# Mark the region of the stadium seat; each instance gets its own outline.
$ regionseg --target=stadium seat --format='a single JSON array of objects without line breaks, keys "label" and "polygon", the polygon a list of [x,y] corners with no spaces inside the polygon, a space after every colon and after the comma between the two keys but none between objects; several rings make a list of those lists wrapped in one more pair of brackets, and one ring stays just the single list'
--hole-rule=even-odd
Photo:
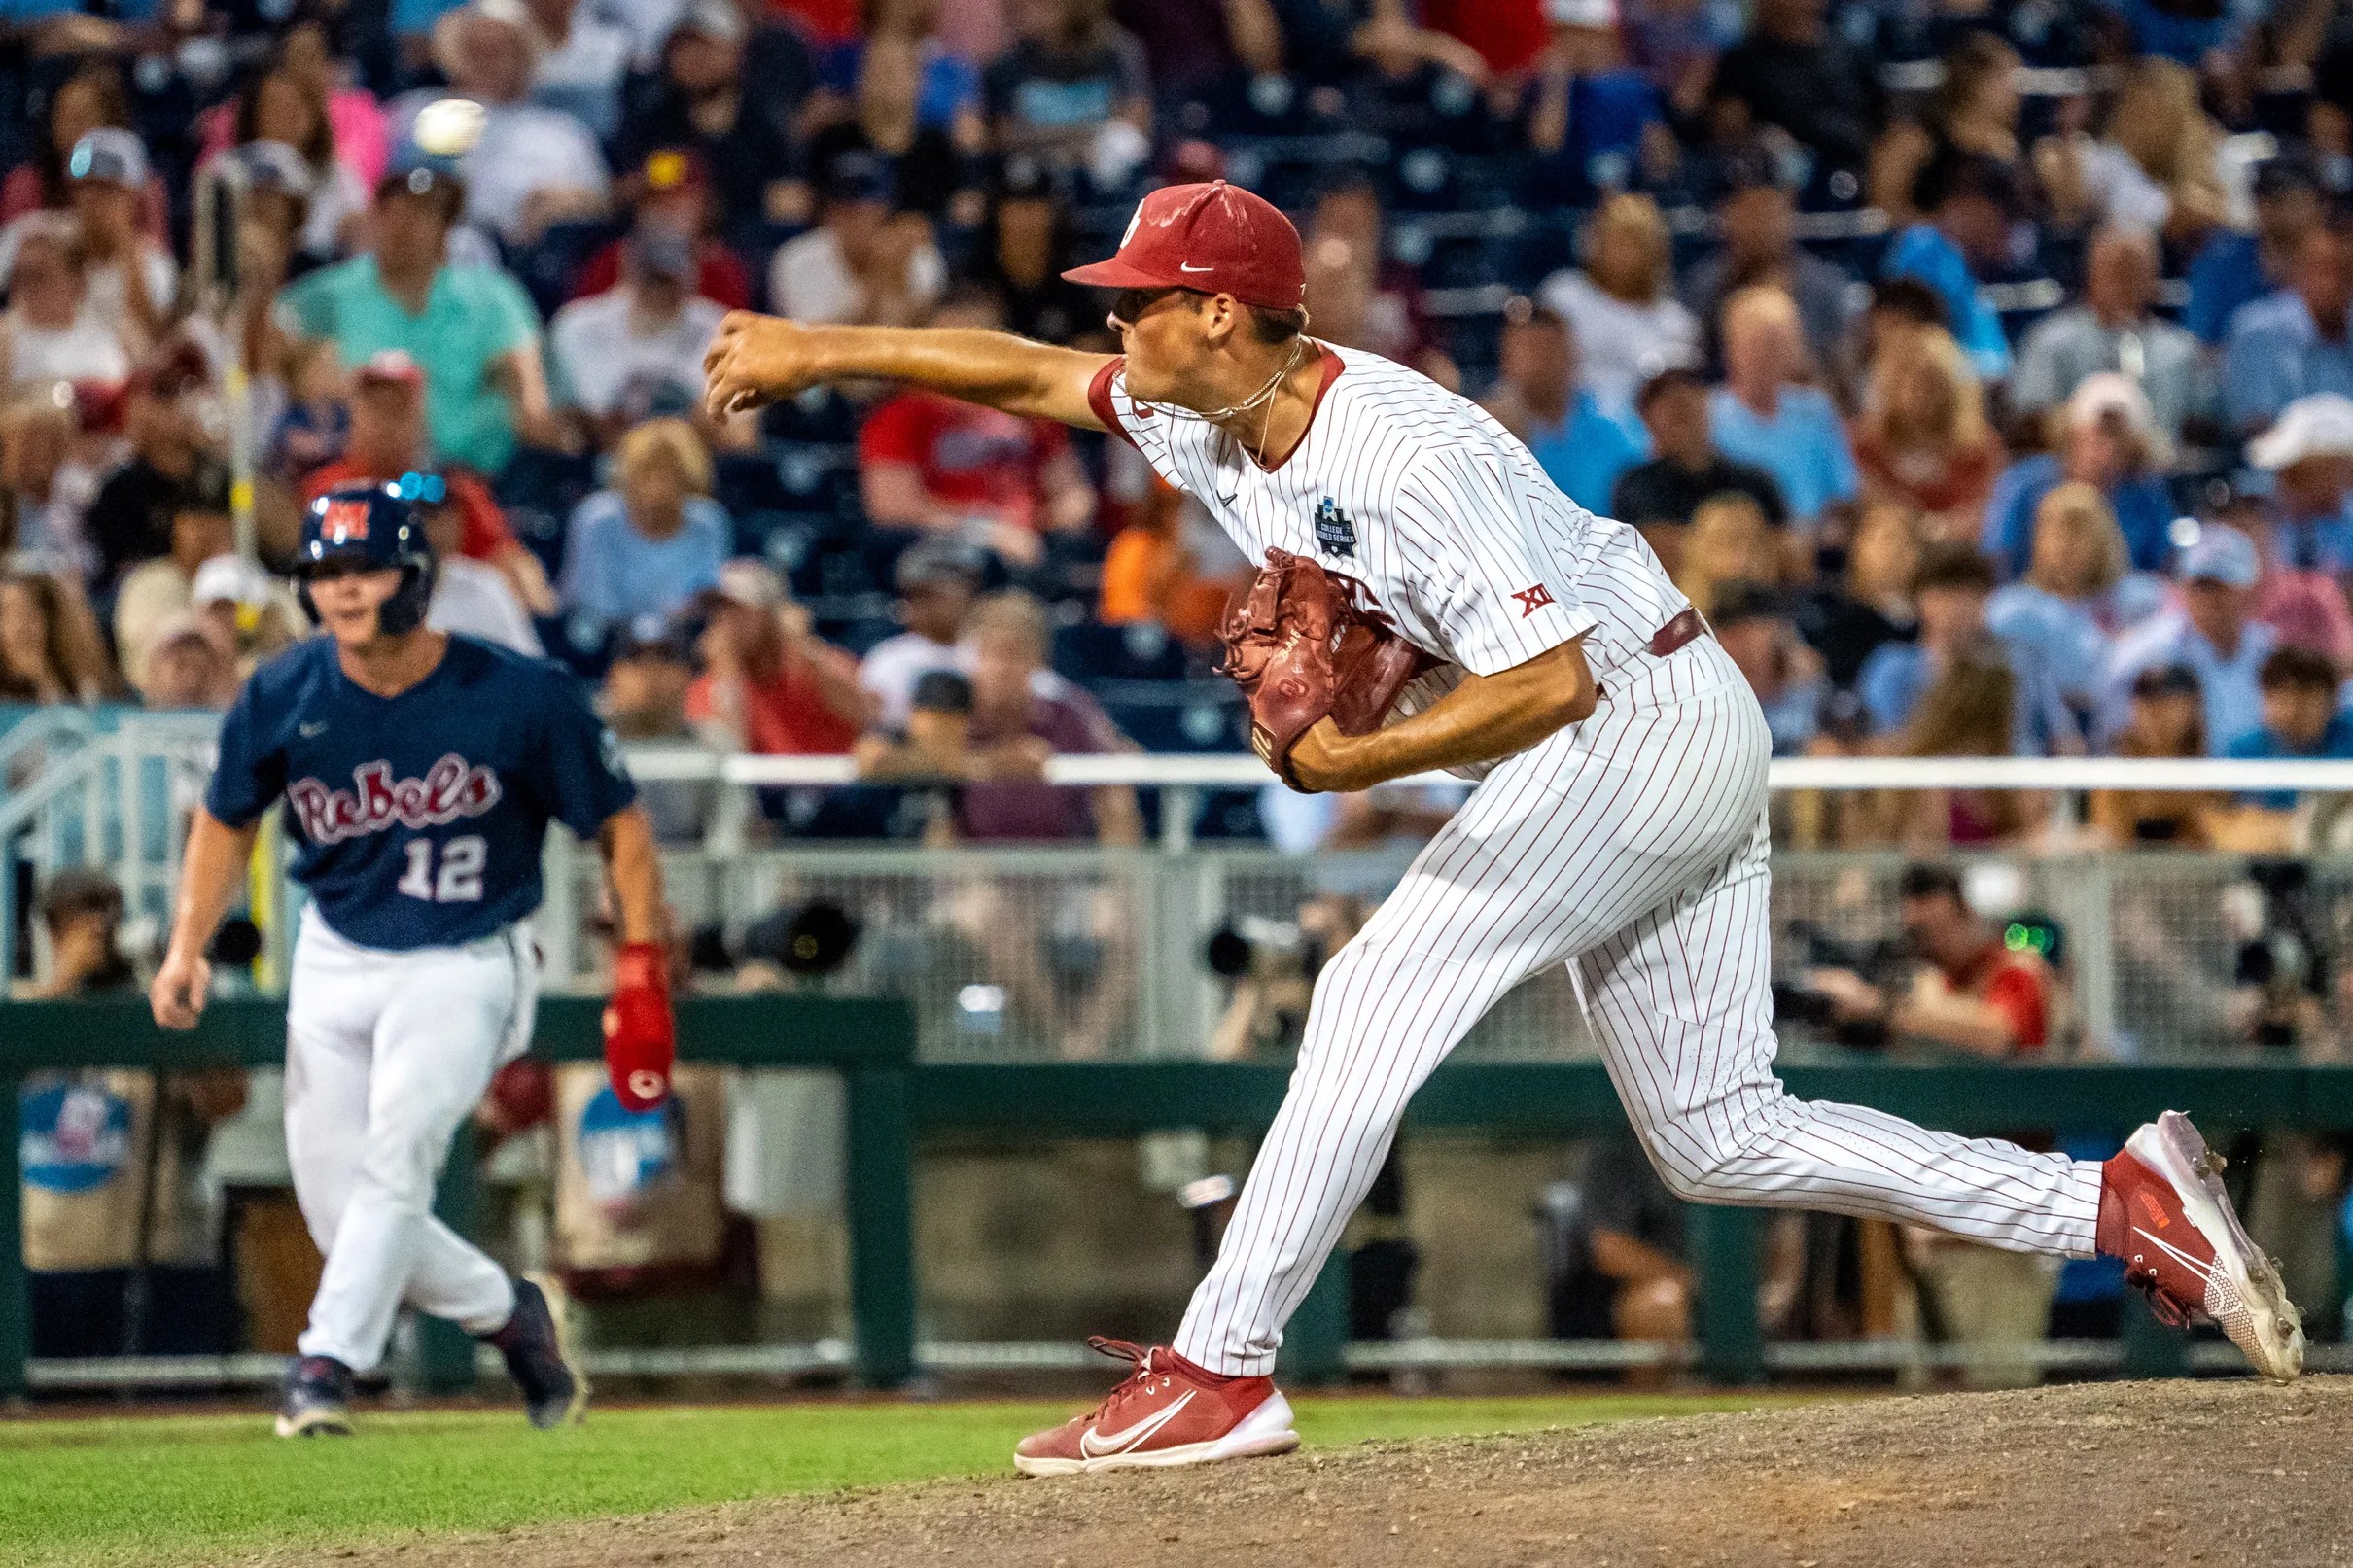
[{"label": "stadium seat", "polygon": [[1204,792],[1194,826],[1195,838],[1208,840],[1258,842],[1265,839],[1265,829],[1258,813],[1256,792],[1246,790],[1216,790]]},{"label": "stadium seat", "polygon": [[844,531],[830,514],[754,510],[731,512],[734,555],[762,558],[789,580],[797,596],[820,591],[821,557],[826,546],[840,542]]},{"label": "stadium seat", "polygon": [[1100,682],[1092,686],[1103,702],[1106,714],[1124,734],[1150,752],[1220,754],[1247,749],[1247,711],[1231,681],[1211,679],[1165,685],[1157,683]]},{"label": "stadium seat", "polygon": [[596,458],[585,454],[571,454],[531,447],[519,447],[492,487],[515,534],[542,561],[552,576],[560,570],[566,527],[573,509],[597,488]]},{"label": "stadium seat", "polygon": [[778,473],[775,452],[778,443],[771,443],[768,448],[758,452],[719,454],[714,464],[714,500],[740,517],[743,513],[795,509]]},{"label": "stadium seat", "polygon": [[1090,620],[1060,628],[1054,635],[1052,666],[1066,677],[1091,688],[1102,682],[1164,682],[1183,680],[1187,675],[1186,654],[1176,639],[1154,622],[1107,626]]},{"label": "stadium seat", "polygon": [[590,682],[600,680],[610,663],[610,628],[589,616],[557,615],[534,617],[533,623],[548,658],[560,663]]},{"label": "stadium seat", "polygon": [[828,443],[853,443],[857,440],[860,420],[859,408],[834,387],[812,388],[796,397],[774,403],[761,412],[761,435],[770,441],[799,441]]},{"label": "stadium seat", "polygon": [[591,255],[622,232],[620,226],[610,218],[551,224],[533,244],[509,250],[506,262],[517,281],[522,284],[544,318],[551,318],[571,296],[574,285]]}]

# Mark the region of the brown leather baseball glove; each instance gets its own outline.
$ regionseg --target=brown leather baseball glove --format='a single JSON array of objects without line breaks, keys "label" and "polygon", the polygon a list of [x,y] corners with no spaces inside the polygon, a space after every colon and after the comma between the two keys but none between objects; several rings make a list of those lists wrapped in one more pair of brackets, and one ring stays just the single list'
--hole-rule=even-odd
[{"label": "brown leather baseball glove", "polygon": [[1222,669],[1234,679],[1250,706],[1252,748],[1291,788],[1307,792],[1290,766],[1290,751],[1302,734],[1326,715],[1347,735],[1362,735],[1380,726],[1403,686],[1427,664],[1423,654],[1386,628],[1356,615],[1316,560],[1270,547],[1266,565],[1245,597],[1230,610],[1222,633],[1226,648]]}]

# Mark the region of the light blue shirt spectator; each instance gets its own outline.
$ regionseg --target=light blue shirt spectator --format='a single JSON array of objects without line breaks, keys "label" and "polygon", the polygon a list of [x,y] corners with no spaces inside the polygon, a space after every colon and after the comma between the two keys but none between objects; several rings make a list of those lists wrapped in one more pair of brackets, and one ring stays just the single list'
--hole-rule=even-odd
[{"label": "light blue shirt spectator", "polygon": [[2315,571],[2339,575],[2353,571],[2353,497],[2348,497],[2335,513],[2319,516],[2292,514],[2275,502],[2265,510],[2274,556],[2280,565],[2298,571]]},{"label": "light blue shirt spectator", "polygon": [[2226,655],[2191,622],[2185,612],[2176,609],[2160,615],[2118,640],[2109,662],[2100,717],[2100,737],[2111,740],[2128,722],[2132,680],[2144,670],[2174,663],[2190,668],[2199,680],[2209,752],[2222,755],[2230,743],[2262,726],[2262,711],[2259,676],[2262,663],[2277,645],[2277,635],[2265,623],[2249,620],[2240,631],[2233,651]]},{"label": "light blue shirt spectator", "polygon": [[1621,475],[1650,454],[1647,432],[1605,411],[1592,392],[1580,388],[1566,416],[1551,425],[1531,423],[1526,433],[1526,443],[1548,476],[1575,503],[1598,514],[1608,515],[1613,488]]},{"label": "light blue shirt spectator", "polygon": [[1776,410],[1768,419],[1724,386],[1709,394],[1710,430],[1716,446],[1726,456],[1763,468],[1775,478],[1793,520],[1811,524],[1829,505],[1851,501],[1860,493],[1858,473],[1843,423],[1826,393],[1811,387],[1786,386],[1778,390]]},{"label": "light blue shirt spectator", "polygon": [[[2005,577],[2022,576],[2030,558],[2035,513],[2045,496],[2066,480],[2059,457],[2039,453],[2012,464],[1997,479],[1988,499],[1982,538],[1983,547],[1998,561]],[[2177,513],[2168,482],[2160,475],[2149,474],[2124,480],[2102,491],[2125,538],[2131,564],[2136,571],[2162,572],[2168,569],[2174,548],[2168,532]]]},{"label": "light blue shirt spectator", "polygon": [[2090,603],[2071,600],[2030,583],[2017,582],[1997,590],[1987,603],[1986,621],[1991,631],[2008,645],[2027,650],[2043,668],[2053,672],[2061,693],[2078,712],[2089,716],[2096,707],[2100,689],[2100,673],[2106,664],[2109,637]]},{"label": "light blue shirt spectator", "polygon": [[2263,268],[2260,241],[2255,235],[2237,230],[2222,230],[2211,237],[2192,261],[2188,272],[2189,300],[2181,324],[2204,343],[2219,347],[2225,340],[2233,318],[2240,309],[2271,294],[2279,286]]},{"label": "light blue shirt spectator", "polygon": [[[2023,756],[2055,755],[2082,733],[2052,672],[2034,650],[2002,641],[1998,645],[2016,679],[2012,720],[2012,754]],[[1867,658],[1857,678],[1857,690],[1875,734],[1893,734],[1903,729],[1938,674],[1930,650],[1920,643],[1885,643]]]},{"label": "light blue shirt spectator", "polygon": [[1900,232],[1890,246],[1881,264],[1882,278],[1914,277],[1933,288],[1946,303],[1953,335],[1967,354],[1980,376],[1989,381],[2004,379],[2009,375],[2013,358],[1999,316],[1959,248],[1933,225],[1915,224]]},{"label": "light blue shirt spectator", "polygon": [[[2317,745],[2310,749],[2296,749],[2266,726],[2241,736],[2225,747],[2223,755],[2239,760],[2353,760],[2353,718],[2341,712],[2331,718]],[[2239,802],[2273,811],[2294,811],[2299,797],[2295,790],[2240,793]]]},{"label": "light blue shirt spectator", "polygon": [[718,586],[720,567],[730,555],[732,527],[726,511],[714,501],[698,496],[685,499],[683,525],[667,539],[650,539],[632,525],[624,499],[615,491],[600,491],[581,502],[571,516],[558,592],[568,611],[610,625],[625,623],[642,615],[669,618],[697,593]]},{"label": "light blue shirt spectator", "polygon": [[2225,416],[2237,431],[2253,431],[2272,423],[2290,402],[2320,392],[2353,396],[2353,318],[2342,324],[2334,341],[2324,338],[2303,296],[2293,291],[2284,291],[2241,308],[2230,327],[2224,359],[2222,392]]},{"label": "light blue shirt spectator", "polygon": [[2292,570],[2342,574],[2353,569],[2353,494],[2348,493],[2344,477],[2346,461],[2353,458],[2353,400],[2325,394],[2297,400],[2282,410],[2276,424],[2248,443],[2247,459],[2254,468],[2271,476],[2273,491],[2265,509],[2273,561]]}]

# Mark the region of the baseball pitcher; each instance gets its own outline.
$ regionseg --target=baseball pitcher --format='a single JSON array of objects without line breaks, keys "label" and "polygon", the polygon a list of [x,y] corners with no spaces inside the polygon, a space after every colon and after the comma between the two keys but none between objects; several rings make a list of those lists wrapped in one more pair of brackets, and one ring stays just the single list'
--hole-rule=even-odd
[{"label": "baseball pitcher", "polygon": [[1616,1087],[1645,1150],[1671,1190],[1688,1201],[1812,1207],[1933,1228],[1991,1245],[2073,1256],[2117,1255],[2168,1317],[2212,1316],[2264,1374],[2285,1380],[2301,1371],[2300,1318],[2230,1210],[2201,1139],[2177,1114],[2145,1126],[2105,1166],[1929,1132],[1869,1109],[1792,1098],[1774,1076],[1770,988],[1766,721],[1738,671],[1633,529],[1574,505],[1495,420],[1416,372],[1308,337],[1300,239],[1267,201],[1220,182],[1166,188],[1143,199],[1115,257],[1067,275],[1113,291],[1110,320],[1125,352],[1109,359],[976,331],[810,327],[740,313],[728,318],[707,360],[712,407],[738,410],[837,378],[882,377],[1115,435],[1205,505],[1264,573],[1228,623],[1228,667],[1249,697],[1255,749],[1294,789],[1352,790],[1441,767],[1483,782],[1367,924],[1319,973],[1296,1071],[1210,1271],[1170,1347],[1096,1342],[1134,1370],[1094,1411],[1022,1442],[1015,1464],[1030,1475],[1186,1464],[1294,1447],[1288,1405],[1270,1379],[1282,1332],[1378,1170],[1410,1096],[1492,1004],[1540,967],[1572,964]]},{"label": "baseball pitcher", "polygon": [[529,1045],[538,967],[529,920],[542,898],[542,844],[551,819],[601,846],[624,939],[604,1028],[615,1092],[634,1110],[662,1101],[673,1057],[667,974],[657,934],[662,899],[654,842],[615,741],[563,670],[423,625],[437,567],[414,505],[387,483],[335,488],[314,502],[304,519],[297,572],[304,604],[325,630],[254,673],[222,725],[216,770],[191,835],[167,956],[151,991],[155,1019],[165,1028],[193,1028],[210,990],[204,950],[247,866],[262,815],[283,800],[296,877],[310,893],[296,941],[287,1022],[286,1135],[297,1197],[326,1265],[276,1420],[280,1436],[349,1434],[352,1378],[378,1366],[401,1302],[455,1323],[501,1350],[537,1427],[578,1419],[588,1390],[566,1352],[560,1297],[505,1272],[431,1215],[434,1186],[454,1133],[501,1065]]}]

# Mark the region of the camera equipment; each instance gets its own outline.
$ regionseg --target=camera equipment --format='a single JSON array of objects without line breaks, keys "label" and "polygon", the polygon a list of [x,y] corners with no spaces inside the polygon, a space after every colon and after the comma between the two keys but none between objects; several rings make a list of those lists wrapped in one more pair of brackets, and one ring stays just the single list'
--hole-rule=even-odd
[{"label": "camera equipment", "polygon": [[802,979],[820,979],[835,973],[848,961],[861,931],[854,918],[836,902],[817,897],[792,910],[780,910],[754,923],[744,933],[742,948],[745,958],[764,959]]},{"label": "camera equipment", "polygon": [[1840,1019],[1831,996],[1809,984],[1805,972],[1819,968],[1844,969],[1882,989],[1901,984],[1910,971],[1913,959],[1904,941],[1891,938],[1858,941],[1834,936],[1811,922],[1797,921],[1786,926],[1781,947],[1796,956],[1790,964],[1792,978],[1774,980],[1771,986],[1776,1021],[1809,1027],[1826,1034],[1836,1044],[1857,1049],[1883,1049],[1889,1035],[1883,1020]]},{"label": "camera equipment", "polygon": [[1322,937],[1305,931],[1296,921],[1282,921],[1254,916],[1243,916],[1220,926],[1206,941],[1202,959],[1211,971],[1228,980],[1296,978],[1313,981],[1327,958]]}]

